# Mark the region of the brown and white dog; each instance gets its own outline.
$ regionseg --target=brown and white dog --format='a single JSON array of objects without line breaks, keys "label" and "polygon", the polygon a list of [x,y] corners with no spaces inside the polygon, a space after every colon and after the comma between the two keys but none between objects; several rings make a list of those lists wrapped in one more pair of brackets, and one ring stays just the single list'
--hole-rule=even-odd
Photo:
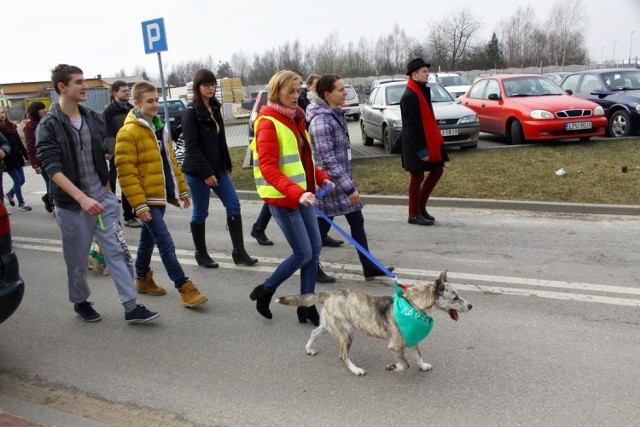
[{"label": "brown and white dog", "polygon": [[[343,290],[302,295],[285,296],[277,299],[280,304],[307,307],[317,304],[323,304],[320,316],[320,326],[313,330],[305,347],[306,353],[311,356],[318,354],[313,345],[318,336],[330,331],[338,342],[341,359],[354,375],[366,375],[366,371],[356,366],[350,359],[348,355],[355,329],[372,337],[389,340],[388,347],[396,359],[396,363],[386,365],[384,369],[400,371],[410,367],[403,353],[407,344],[395,320],[392,296],[376,296],[354,290]],[[472,304],[458,296],[458,292],[446,282],[446,271],[443,271],[434,283],[420,284],[408,287],[404,294],[405,299],[417,310],[429,316],[434,307],[447,312],[453,320],[458,320],[458,314],[467,312],[472,309]],[[423,361],[418,345],[407,348],[416,358],[419,368],[424,371],[432,370],[432,366]]]}]

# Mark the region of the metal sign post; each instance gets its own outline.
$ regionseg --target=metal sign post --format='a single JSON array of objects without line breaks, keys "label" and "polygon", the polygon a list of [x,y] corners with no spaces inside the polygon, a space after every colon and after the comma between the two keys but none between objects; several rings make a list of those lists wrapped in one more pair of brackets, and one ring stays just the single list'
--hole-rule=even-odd
[{"label": "metal sign post", "polygon": [[142,22],[142,27],[144,46],[146,54],[157,53],[158,57],[159,68],[161,83],[161,89],[163,101],[165,125],[169,125],[170,119],[168,112],[168,108],[165,89],[165,84],[161,56],[161,52],[168,50],[166,35],[164,24],[164,18],[158,18],[156,19]]}]

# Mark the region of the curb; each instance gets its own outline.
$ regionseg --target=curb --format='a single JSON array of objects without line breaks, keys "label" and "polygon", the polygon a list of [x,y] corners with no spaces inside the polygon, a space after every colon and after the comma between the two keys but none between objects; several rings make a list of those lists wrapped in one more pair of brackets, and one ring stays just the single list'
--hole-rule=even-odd
[{"label": "curb", "polygon": [[[481,199],[448,198],[442,197],[433,197],[429,199],[429,207],[444,207],[499,210],[523,210],[535,212],[544,212],[578,214],[626,215],[640,216],[640,205],[615,205],[603,204],[569,203],[547,202]],[[360,196],[364,203],[391,206],[407,206],[407,197],[401,196],[364,195]],[[261,200],[255,191],[237,190],[239,200],[257,201]]]}]

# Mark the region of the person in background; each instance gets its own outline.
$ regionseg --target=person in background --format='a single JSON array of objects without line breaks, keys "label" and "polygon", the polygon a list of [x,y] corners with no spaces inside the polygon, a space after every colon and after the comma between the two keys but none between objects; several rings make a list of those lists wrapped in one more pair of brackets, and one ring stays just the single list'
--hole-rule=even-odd
[{"label": "person in background", "polygon": [[45,193],[42,197],[46,212],[53,213],[53,204],[49,188],[49,178],[46,172],[41,167],[36,155],[35,143],[36,139],[35,135],[37,126],[42,118],[46,115],[46,108],[45,104],[39,101],[33,101],[28,108],[28,118],[24,128],[24,131],[28,160],[34,170],[37,174],[41,175],[45,183]]},{"label": "person in background", "polygon": [[[306,119],[310,122],[309,133],[313,142],[314,157],[319,167],[327,173],[336,186],[335,190],[318,201],[319,208],[332,220],[335,216],[344,215],[351,228],[351,237],[364,248],[368,250],[368,244],[364,225],[363,208],[357,188],[352,175],[351,149],[344,112],[340,107],[344,102],[346,97],[345,84],[342,78],[337,75],[324,75],[317,81],[317,92],[320,99],[311,101],[306,111]],[[386,275],[366,256],[358,251],[365,279],[369,280],[379,276]],[[323,218],[318,217],[319,227],[321,237],[325,237],[332,225]],[[387,269],[393,272],[393,266]]]},{"label": "person in background", "polygon": [[[262,284],[255,287],[250,294],[250,299],[256,302],[256,309],[264,318],[271,319],[270,302],[278,286],[300,269],[300,294],[314,293],[319,253],[322,245],[314,208],[316,186],[333,188],[333,184],[326,173],[315,165],[310,137],[306,130],[304,110],[297,105],[301,87],[300,77],[291,71],[281,70],[272,77],[268,85],[268,102],[261,110],[255,122],[256,136],[250,147],[253,155],[253,170],[258,194],[265,201],[293,251]],[[319,316],[316,307],[298,307],[297,314],[300,324],[308,320],[315,325],[319,325]]]},{"label": "person in background", "polygon": [[0,203],[4,204],[4,198],[5,196],[3,188],[3,173],[6,167],[4,163],[4,159],[10,151],[10,146],[8,141],[0,131]]},{"label": "person in background", "polygon": [[[129,102],[130,96],[130,90],[126,82],[122,80],[116,80],[111,87],[111,102],[103,112],[103,118],[105,125],[105,141],[108,151],[105,157],[109,162],[109,179],[112,192],[116,193],[117,172],[115,164],[115,148],[116,136],[118,132],[123,125],[128,112],[135,107]],[[124,225],[133,228],[139,228],[143,225],[136,217],[134,212],[124,193],[121,196]]]},{"label": "person in background", "polygon": [[306,83],[306,87],[302,91],[301,95],[298,101],[298,105],[306,111],[306,109],[310,102],[311,102],[309,98],[314,99],[318,99],[318,95],[316,91],[316,84],[320,77],[321,76],[317,74],[313,73],[308,76]]},{"label": "person in background", "polygon": [[158,93],[154,85],[145,81],[135,83],[132,89],[135,108],[129,112],[116,138],[115,159],[118,179],[122,190],[143,224],[140,235],[135,265],[136,275],[135,283],[139,292],[151,295],[162,295],[166,293],[165,289],[155,283],[150,265],[154,247],[157,243],[162,262],[175,287],[181,295],[182,305],[188,308],[197,307],[208,300],[186,276],[177,258],[174,243],[164,219],[167,203],[180,207],[181,200],[185,209],[191,205],[186,180],[177,164],[171,142],[170,129],[157,114],[159,103]]},{"label": "person in background", "polygon": [[250,257],[244,247],[241,210],[240,202],[231,178],[232,166],[222,116],[220,110],[222,104],[215,98],[216,78],[212,71],[200,68],[193,77],[193,101],[188,107],[182,119],[182,126],[185,145],[185,156],[182,169],[189,187],[193,203],[193,210],[190,226],[194,244],[196,249],[195,256],[198,265],[208,268],[217,268],[218,264],[207,253],[205,233],[205,222],[209,212],[210,195],[212,191],[219,197],[226,210],[226,221],[233,247],[232,258],[235,264],[255,265],[259,259]]},{"label": "person in background", "polygon": [[[429,197],[443,173],[444,169],[444,162],[450,160],[443,148],[444,142],[435,118],[431,102],[430,89],[427,85],[430,65],[420,58],[415,58],[408,63],[406,73],[409,77],[406,89],[401,99],[400,104],[402,123],[402,167],[411,174],[408,193],[409,224],[429,226],[434,224],[435,218],[427,212],[426,207]],[[427,175],[425,180],[425,171]]]},{"label": "person in background", "polygon": [[23,165],[28,158],[26,149],[18,133],[16,124],[10,120],[6,114],[4,108],[0,107],[0,131],[9,142],[10,150],[4,158],[4,162],[6,167],[6,171],[13,180],[13,187],[5,194],[11,206],[15,206],[15,199],[17,198],[20,211],[32,211],[31,207],[25,203],[21,189],[25,182],[25,177]]},{"label": "person in background", "polygon": [[130,323],[150,321],[158,317],[159,313],[150,311],[143,305],[137,303],[138,294],[133,280],[132,261],[122,229],[119,224],[119,205],[109,186],[107,165],[105,161],[104,126],[99,115],[79,103],[86,101],[88,88],[82,70],[78,67],[59,63],[52,71],[52,84],[60,98],[59,103],[53,104],[48,113],[41,121],[36,130],[36,155],[41,166],[51,179],[50,189],[55,205],[56,220],[60,228],[63,255],[67,270],[69,299],[74,305],[74,310],[85,322],[95,322],[102,319],[88,299],[91,293],[87,279],[87,259],[94,235],[103,251],[112,278],[125,311],[125,320]]}]

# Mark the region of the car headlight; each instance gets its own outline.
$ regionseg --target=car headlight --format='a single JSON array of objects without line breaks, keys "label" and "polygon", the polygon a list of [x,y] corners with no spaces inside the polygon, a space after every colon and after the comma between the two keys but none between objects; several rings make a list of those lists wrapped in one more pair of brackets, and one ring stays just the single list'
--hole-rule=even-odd
[{"label": "car headlight", "polygon": [[554,115],[548,111],[544,110],[533,110],[530,112],[530,116],[535,119],[553,119]]},{"label": "car headlight", "polygon": [[394,129],[398,130],[402,129],[402,121],[400,120],[393,120],[391,121],[391,125]]},{"label": "car headlight", "polygon": [[470,115],[462,117],[459,122],[461,124],[470,123],[474,123],[478,121],[476,113],[472,115]]},{"label": "car headlight", "polygon": [[[603,116],[604,114],[604,110],[601,105],[600,107],[599,104],[594,110],[594,115],[597,116]],[[640,107],[640,104],[639,105]]]},{"label": "car headlight", "polygon": [[635,110],[639,113],[640,113],[640,104],[638,104],[635,106]]}]

